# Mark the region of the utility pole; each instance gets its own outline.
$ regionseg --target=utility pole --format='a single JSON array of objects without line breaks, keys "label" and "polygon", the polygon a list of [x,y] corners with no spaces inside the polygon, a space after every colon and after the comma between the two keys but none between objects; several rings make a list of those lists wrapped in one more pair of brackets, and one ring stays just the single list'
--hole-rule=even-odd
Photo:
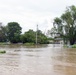
[{"label": "utility pole", "polygon": [[37,24],[36,31],[36,46],[38,43],[38,33],[37,35],[38,30],[38,26]]}]

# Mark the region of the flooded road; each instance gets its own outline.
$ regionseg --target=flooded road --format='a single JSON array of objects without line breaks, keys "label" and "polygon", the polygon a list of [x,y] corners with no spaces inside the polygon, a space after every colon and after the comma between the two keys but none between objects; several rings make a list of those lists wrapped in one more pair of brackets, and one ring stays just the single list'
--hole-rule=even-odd
[{"label": "flooded road", "polygon": [[20,46],[15,45],[15,46],[13,45],[11,45],[9,46],[10,45],[0,46],[1,51],[2,50],[6,50],[6,54],[0,54],[0,75],[76,75],[76,49],[65,48],[55,45],[50,45],[50,44],[46,46],[43,46],[36,48],[37,47],[33,48],[28,48],[24,46],[18,45]]}]

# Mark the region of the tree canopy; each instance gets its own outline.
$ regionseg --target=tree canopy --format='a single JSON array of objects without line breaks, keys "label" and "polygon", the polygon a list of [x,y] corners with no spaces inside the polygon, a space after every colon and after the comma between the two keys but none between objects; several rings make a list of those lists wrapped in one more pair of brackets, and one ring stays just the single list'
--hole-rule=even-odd
[{"label": "tree canopy", "polygon": [[41,30],[34,31],[30,29],[31,30],[29,30],[23,34],[21,34],[21,30],[22,30],[21,26],[16,22],[11,22],[6,25],[7,26],[0,25],[0,42],[5,42],[18,43],[34,43],[35,45],[36,41],[36,32],[37,34],[37,38],[38,44],[44,44],[48,43],[48,41],[47,37],[43,34]]},{"label": "tree canopy", "polygon": [[15,43],[19,42],[20,40],[21,29],[22,29],[18,23],[16,22],[11,22],[7,24],[7,32],[8,38],[10,42]]},{"label": "tree canopy", "polygon": [[[21,35],[21,41],[24,43],[28,43],[26,42],[31,43],[36,43],[36,32],[32,30],[30,30]],[[46,36],[39,30],[37,32],[38,37],[37,35],[37,40],[38,44],[44,44],[48,43],[48,40]]]},{"label": "tree canopy", "polygon": [[7,34],[6,27],[1,24],[3,23],[0,23],[0,42],[6,42],[7,40]]},{"label": "tree canopy", "polygon": [[62,17],[57,17],[55,18],[53,24],[53,28],[57,31],[54,31],[58,34],[59,34],[60,37],[64,39],[62,40],[66,40],[68,43],[69,41],[72,46],[76,41],[76,8],[73,4],[72,6],[67,7],[65,12],[60,16]]}]

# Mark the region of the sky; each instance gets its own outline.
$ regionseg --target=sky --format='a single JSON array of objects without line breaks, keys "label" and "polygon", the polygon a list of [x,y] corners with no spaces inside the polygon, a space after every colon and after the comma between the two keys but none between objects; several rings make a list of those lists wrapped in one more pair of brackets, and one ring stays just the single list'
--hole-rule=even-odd
[{"label": "sky", "polygon": [[67,6],[76,5],[76,0],[0,0],[0,22],[4,23],[3,24],[3,25],[7,25],[7,23],[12,22],[18,22],[22,28],[22,32],[24,33],[24,32],[29,30],[30,29],[36,30],[36,26],[38,25],[38,27],[41,31],[45,32],[50,29],[51,29],[53,25],[52,26],[53,20],[56,16],[57,17],[61,16],[61,15],[65,10]]}]

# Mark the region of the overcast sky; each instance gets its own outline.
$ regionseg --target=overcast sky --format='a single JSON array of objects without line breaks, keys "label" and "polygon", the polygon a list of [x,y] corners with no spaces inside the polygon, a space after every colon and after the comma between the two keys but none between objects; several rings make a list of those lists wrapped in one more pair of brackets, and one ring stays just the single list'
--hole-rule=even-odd
[{"label": "overcast sky", "polygon": [[18,22],[22,28],[23,33],[24,32],[30,29],[36,30],[36,25],[38,24],[39,29],[40,29],[45,32],[46,30],[51,29],[53,20],[54,18],[60,16],[65,10],[67,6],[76,5],[76,0],[0,0],[0,22],[1,22],[5,25],[9,22]]}]

